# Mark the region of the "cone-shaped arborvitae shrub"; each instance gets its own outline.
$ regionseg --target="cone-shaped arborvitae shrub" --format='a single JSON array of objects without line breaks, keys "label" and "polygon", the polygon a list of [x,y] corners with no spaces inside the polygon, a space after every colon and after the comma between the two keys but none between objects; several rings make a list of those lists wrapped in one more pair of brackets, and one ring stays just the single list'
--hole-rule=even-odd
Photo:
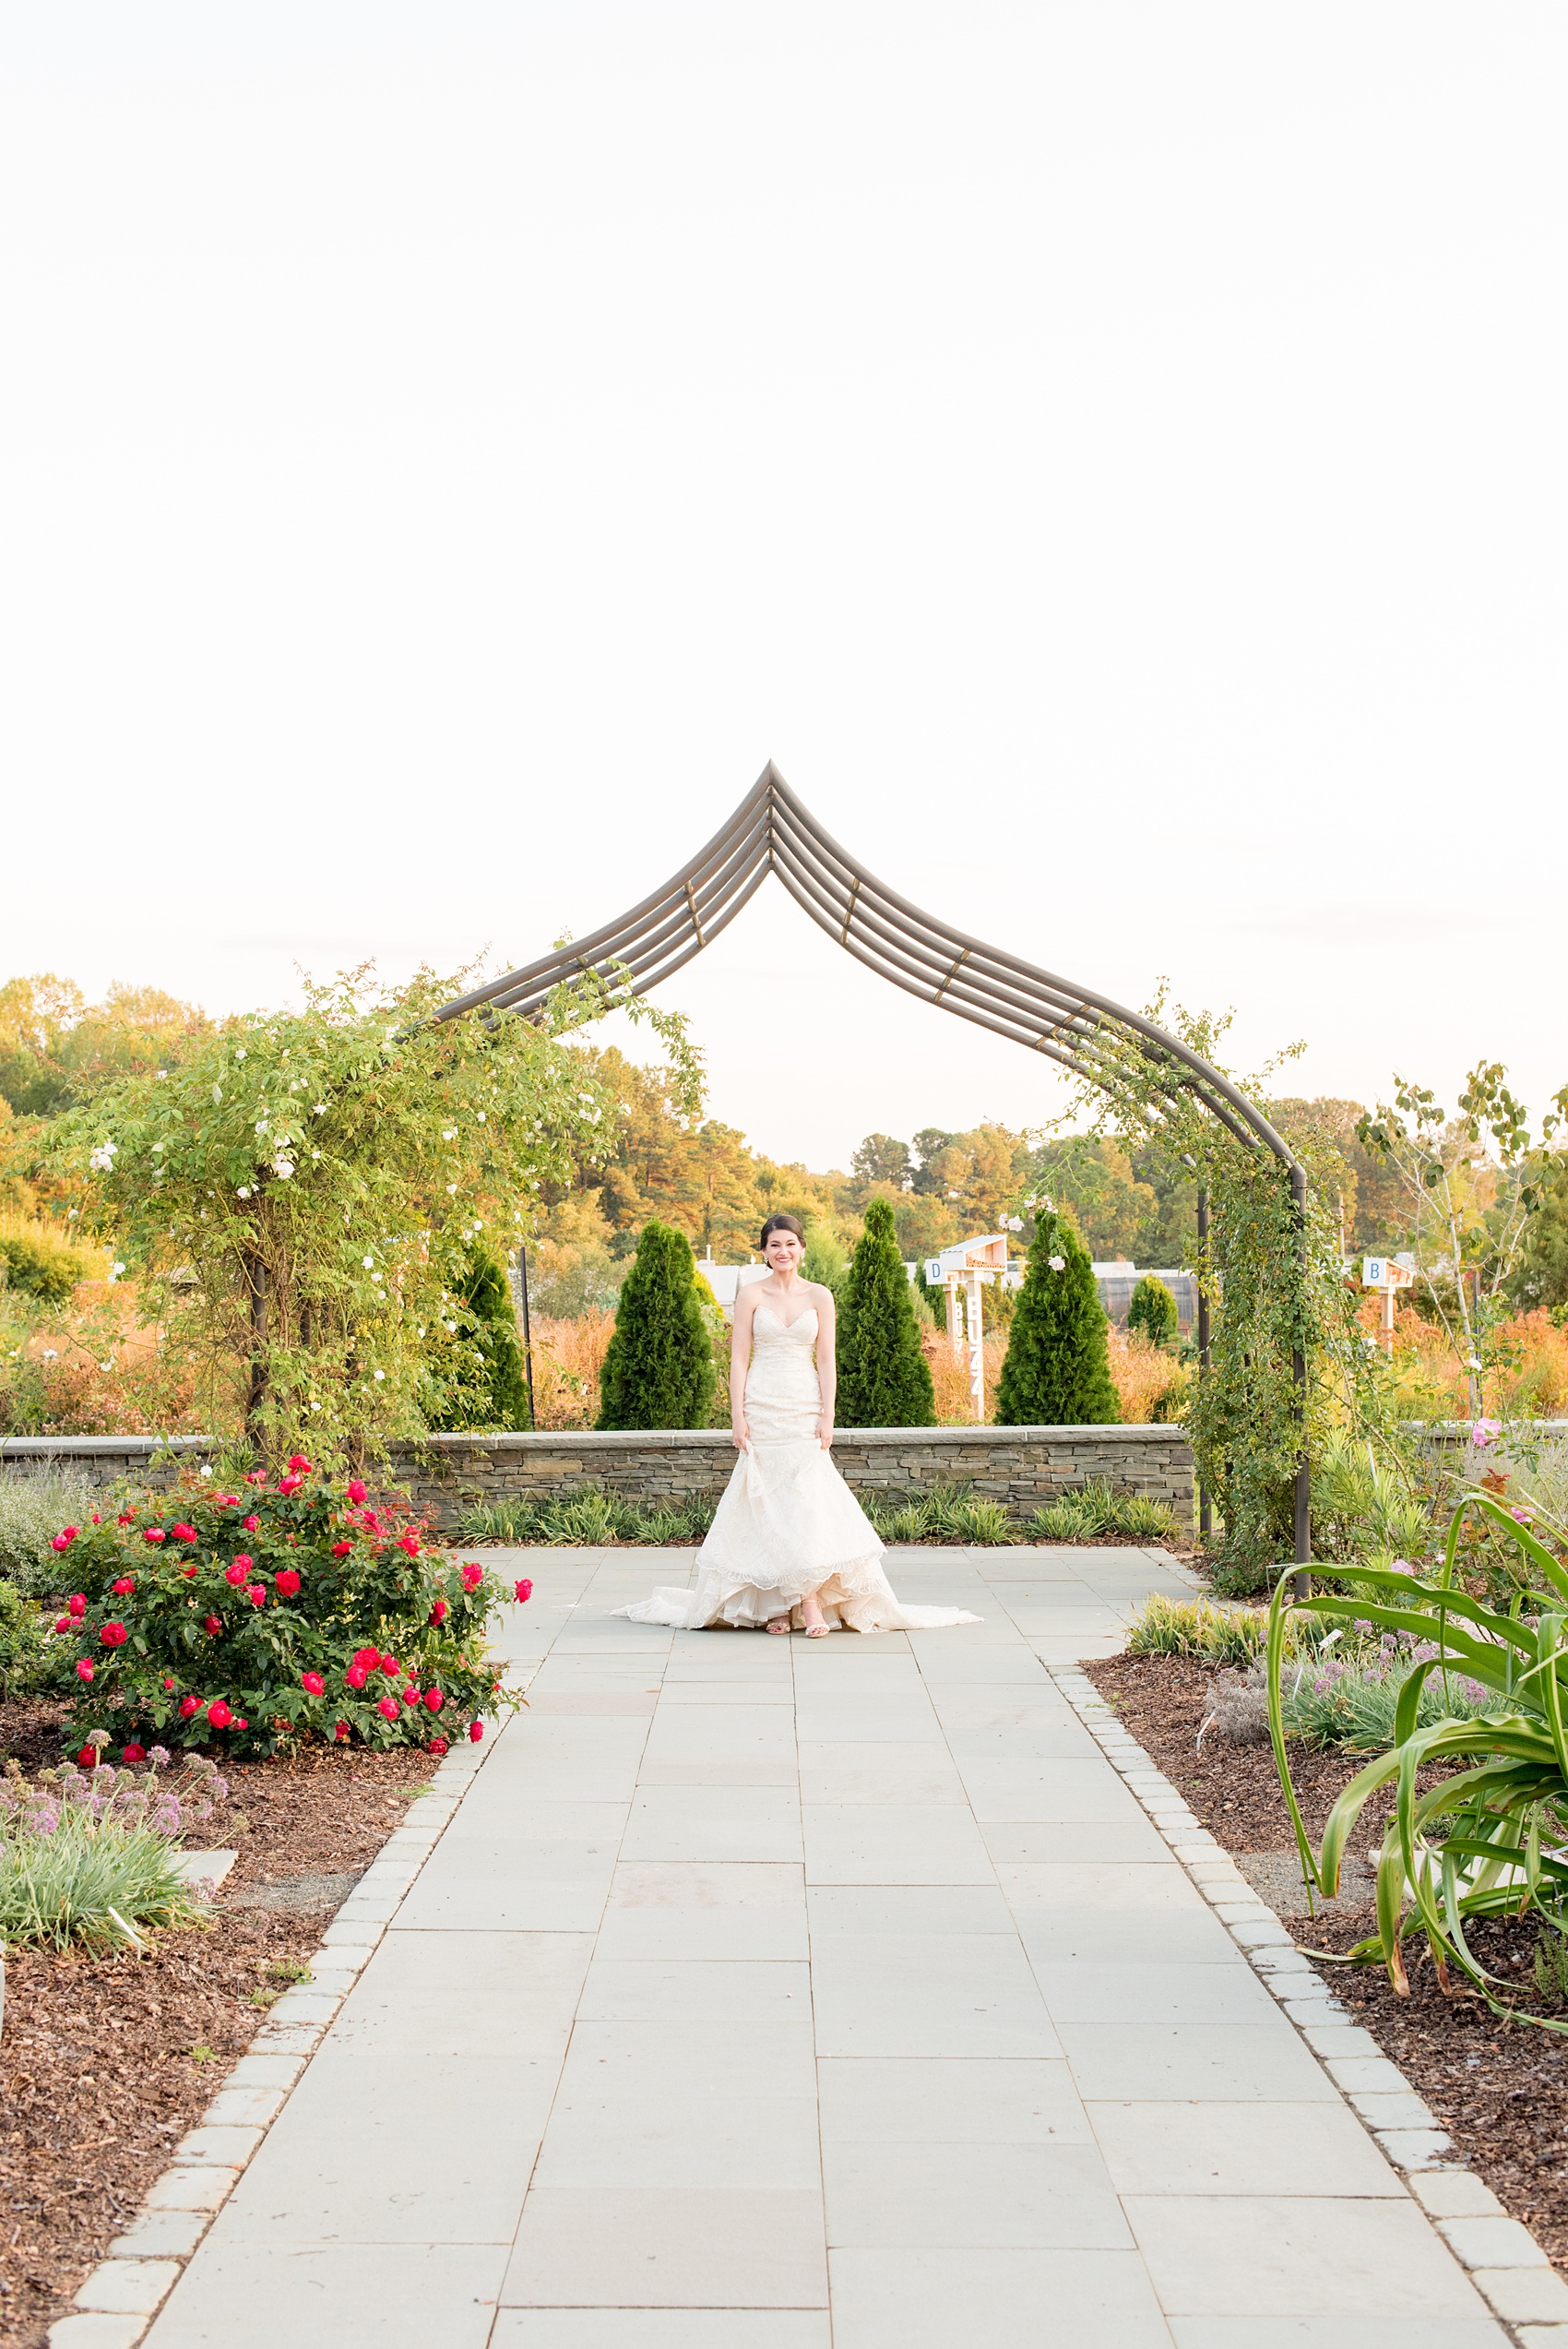
[{"label": "cone-shaped arborvitae shrub", "polygon": [[503,1266],[487,1249],[471,1246],[460,1296],[465,1308],[455,1352],[462,1369],[450,1387],[439,1424],[448,1430],[527,1431],[530,1425],[525,1369],[509,1285]]},{"label": "cone-shaped arborvitae shrub", "polygon": [[913,1299],[897,1247],[892,1208],[880,1198],[868,1206],[863,1234],[857,1246],[838,1303],[837,1417],[843,1425],[857,1427],[928,1426],[936,1423],[932,1375],[921,1345]]},{"label": "cone-shaped arborvitae shrub", "polygon": [[1108,1366],[1107,1320],[1098,1294],[1089,1256],[1068,1221],[1047,1210],[1039,1215],[1026,1278],[1013,1318],[1009,1345],[998,1388],[995,1424],[1005,1425],[1063,1425],[1115,1423],[1121,1419],[1120,1405]]},{"label": "cone-shaped arborvitae shrub", "polygon": [[1169,1287],[1154,1274],[1145,1274],[1135,1285],[1129,1306],[1127,1325],[1129,1331],[1141,1329],[1152,1343],[1163,1347],[1175,1341],[1179,1328],[1179,1312],[1175,1298]]},{"label": "cone-shaped arborvitae shrub", "polygon": [[716,1370],[712,1344],[695,1287],[695,1267],[690,1246],[683,1233],[651,1220],[640,1234],[636,1258],[620,1294],[615,1326],[601,1370],[600,1429],[617,1430],[701,1427],[707,1425]]}]

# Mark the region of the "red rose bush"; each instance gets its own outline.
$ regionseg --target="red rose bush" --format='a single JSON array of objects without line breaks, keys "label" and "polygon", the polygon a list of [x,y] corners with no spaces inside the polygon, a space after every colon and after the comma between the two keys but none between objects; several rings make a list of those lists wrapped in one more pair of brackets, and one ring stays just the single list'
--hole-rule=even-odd
[{"label": "red rose bush", "polygon": [[122,1748],[159,1737],[189,1748],[220,1743],[229,1753],[265,1754],[303,1736],[445,1751],[455,1735],[482,1736],[482,1719],[515,1702],[500,1687],[502,1665],[485,1648],[489,1616],[524,1590],[447,1555],[401,1507],[371,1508],[362,1483],[335,1487],[297,1455],[278,1485],[247,1476],[245,1496],[194,1489],[127,1502],[115,1520],[67,1530],[73,1593],[50,1639],[53,1685],[73,1701],[65,1741],[74,1749],[91,1733]]}]

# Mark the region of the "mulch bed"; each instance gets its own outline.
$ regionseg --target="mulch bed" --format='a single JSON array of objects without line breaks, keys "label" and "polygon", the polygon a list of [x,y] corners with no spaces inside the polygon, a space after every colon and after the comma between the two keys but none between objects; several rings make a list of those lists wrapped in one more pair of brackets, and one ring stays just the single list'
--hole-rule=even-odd
[{"label": "mulch bed", "polygon": [[[1527,2224],[1555,2265],[1568,2269],[1568,2034],[1500,2019],[1474,1996],[1444,1997],[1422,1940],[1405,1944],[1411,1995],[1398,1997],[1382,1967],[1318,1967],[1339,1998],[1424,2097],[1459,2151],[1513,2215]],[[1194,1750],[1211,1666],[1189,1658],[1123,1656],[1086,1663],[1083,1670],[1218,1842],[1238,1857],[1295,1853],[1294,1840],[1268,1746],[1241,1747],[1206,1734],[1201,1751]],[[1495,1975],[1520,1983],[1522,2006],[1568,2021],[1568,2014],[1538,1998],[1531,1974],[1541,1929],[1532,1921],[1500,1920],[1479,1925],[1467,1935],[1476,1957]],[[1367,1758],[1331,1748],[1316,1751],[1292,1742],[1292,1775],[1310,1833],[1318,1837],[1333,1800]],[[1304,1950],[1344,1952],[1376,1928],[1370,1902],[1356,1912],[1289,1919]],[[1348,1848],[1362,1854],[1379,1843],[1386,1804],[1374,1803],[1363,1813]]]},{"label": "mulch bed", "polygon": [[[7,1959],[4,2038],[0,2038],[0,2349],[42,2349],[48,2325],[67,2310],[77,2287],[135,2214],[144,2191],[260,2026],[267,2008],[314,1950],[339,1899],[372,1861],[434,1768],[436,1759],[410,1747],[385,1755],[308,1747],[293,1759],[226,1766],[231,1799],[203,1828],[204,1847],[239,1850],[210,1927],[162,1936],[146,1960],[24,1950]],[[15,1755],[29,1771],[60,1759],[57,1708],[14,1705],[0,1708],[0,1758]]]}]

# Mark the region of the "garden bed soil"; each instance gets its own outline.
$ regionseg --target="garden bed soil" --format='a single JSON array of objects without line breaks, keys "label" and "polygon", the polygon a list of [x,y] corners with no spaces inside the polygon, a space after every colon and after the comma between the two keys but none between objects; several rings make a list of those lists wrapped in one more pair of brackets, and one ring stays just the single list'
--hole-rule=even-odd
[{"label": "garden bed soil", "polygon": [[[231,1798],[200,1830],[204,1845],[239,1851],[209,1926],[160,1937],[148,1959],[19,1950],[7,1960],[5,2025],[0,2043],[0,2349],[42,2349],[49,2323],[68,2311],[75,2290],[137,2212],[143,2193],[262,2023],[266,2009],[314,1951],[334,1907],[371,1863],[435,1767],[435,1758],[410,1747],[380,1754],[309,1746],[291,1759],[222,1765]],[[13,1704],[0,1709],[0,1757],[16,1756],[29,1771],[59,1759],[58,1708]]]},{"label": "garden bed soil", "polygon": [[[1398,1997],[1382,1966],[1318,1965],[1324,1981],[1427,2101],[1463,2157],[1515,2217],[1528,2224],[1555,2266],[1568,2270],[1568,2033],[1496,2017],[1478,1996],[1444,1997],[1422,1940],[1405,1944],[1411,1995]],[[1201,1751],[1194,1751],[1213,1665],[1188,1657],[1121,1655],[1081,1667],[1136,1740],[1182,1795],[1193,1811],[1285,1914],[1306,1954],[1344,1952],[1376,1929],[1366,1870],[1345,1870],[1347,1900],[1309,1922],[1303,1897],[1283,1897],[1299,1866],[1290,1823],[1268,1745],[1239,1746],[1206,1735]],[[1529,1920],[1501,1920],[1476,1926],[1467,1937],[1479,1961],[1503,1982],[1520,1984],[1519,2006],[1568,2024],[1568,2009],[1539,1997],[1532,1975],[1541,1929]],[[1316,1751],[1291,1741],[1292,1775],[1309,1832],[1318,1838],[1334,1799],[1367,1758],[1331,1748]],[[1379,1842],[1387,1804],[1373,1803],[1359,1821],[1348,1849],[1362,1856]],[[1277,1870],[1246,1866],[1273,1855]]]}]

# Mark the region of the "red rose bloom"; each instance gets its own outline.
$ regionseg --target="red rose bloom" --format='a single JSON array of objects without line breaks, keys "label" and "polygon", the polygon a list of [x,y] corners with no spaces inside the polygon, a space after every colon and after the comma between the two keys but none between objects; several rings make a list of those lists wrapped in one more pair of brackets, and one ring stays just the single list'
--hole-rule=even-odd
[{"label": "red rose bloom", "polygon": [[344,1675],[346,1684],[356,1690],[363,1688],[368,1676],[364,1665],[356,1663],[350,1666]]},{"label": "red rose bloom", "polygon": [[260,1522],[259,1519],[253,1514],[243,1520],[243,1529],[249,1532],[254,1532],[259,1530]]},{"label": "red rose bloom", "polygon": [[126,1745],[123,1750],[123,1760],[127,1766],[146,1759],[146,1750],[140,1744],[133,1742]]},{"label": "red rose bloom", "polygon": [[144,1539],[150,1544],[158,1544],[162,1542],[167,1538],[164,1529],[159,1528],[148,1528],[144,1530]]},{"label": "red rose bloom", "polygon": [[515,1599],[517,1604],[526,1604],[531,1596],[533,1586],[531,1579],[524,1578],[517,1580],[515,1585]]},{"label": "red rose bloom", "polygon": [[102,1626],[99,1636],[101,1643],[113,1649],[125,1642],[128,1636],[125,1626],[119,1622],[108,1622]]},{"label": "red rose bloom", "polygon": [[78,1593],[70,1595],[67,1601],[67,1609],[72,1617],[78,1620],[85,1615],[87,1604],[85,1594]]},{"label": "red rose bloom", "polygon": [[444,1622],[448,1612],[447,1604],[444,1599],[438,1598],[433,1606],[428,1620],[432,1626],[438,1627]]},{"label": "red rose bloom", "polygon": [[89,1660],[82,1659],[77,1662],[76,1668],[77,1676],[85,1682],[90,1682],[94,1676],[94,1668]]},{"label": "red rose bloom", "polygon": [[331,1556],[341,1558],[351,1555],[353,1545],[350,1540],[344,1539],[332,1545]]},{"label": "red rose bloom", "polygon": [[419,1556],[420,1545],[417,1538],[410,1529],[398,1538],[398,1546],[403,1550],[411,1557]]},{"label": "red rose bloom", "polygon": [[134,1523],[135,1510],[122,1513],[116,1519],[117,1524],[123,1526]]},{"label": "red rose bloom", "polygon": [[322,1696],[325,1692],[325,1681],[322,1675],[313,1671],[306,1671],[302,1675],[302,1686],[306,1691],[314,1696]]},{"label": "red rose bloom", "polygon": [[258,1608],[265,1606],[267,1600],[267,1592],[263,1586],[255,1585],[246,1587],[245,1595],[253,1605]]},{"label": "red rose bloom", "polygon": [[195,1563],[184,1566],[183,1572],[184,1579],[195,1579],[198,1570]]},{"label": "red rose bloom", "polygon": [[427,1709],[435,1713],[441,1709],[444,1702],[443,1695],[439,1688],[432,1687],[425,1692],[423,1701]]},{"label": "red rose bloom", "polygon": [[53,1537],[51,1547],[57,1553],[64,1553],[70,1545],[69,1537],[63,1532]]},{"label": "red rose bloom", "polygon": [[185,1523],[178,1523],[172,1529],[173,1537],[183,1542],[194,1542],[198,1538],[195,1528]]},{"label": "red rose bloom", "polygon": [[346,1741],[350,1735],[350,1723],[340,1721],[336,1723],[334,1733],[335,1739],[339,1741]]},{"label": "red rose bloom", "polygon": [[127,1576],[117,1579],[112,1585],[112,1592],[117,1595],[129,1595],[133,1593],[136,1586],[134,1578]]},{"label": "red rose bloom", "polygon": [[232,1723],[234,1717],[227,1703],[221,1699],[215,1699],[207,1707],[207,1717],[213,1727],[221,1730]]},{"label": "red rose bloom", "polygon": [[90,1769],[95,1767],[98,1758],[96,1749],[89,1745],[79,1749],[77,1759],[78,1765],[84,1768]]},{"label": "red rose bloom", "polygon": [[189,1719],[200,1711],[200,1699],[193,1694],[188,1694],[182,1699],[178,1710],[182,1718]]},{"label": "red rose bloom", "polygon": [[397,1676],[401,1675],[403,1669],[396,1658],[389,1654],[383,1654],[379,1661],[379,1668],[383,1674],[388,1676]]},{"label": "red rose bloom", "polygon": [[461,1580],[465,1590],[470,1592],[478,1588],[483,1578],[483,1569],[476,1561],[463,1564],[461,1570]]},{"label": "red rose bloom", "polygon": [[75,1525],[66,1525],[55,1538],[56,1544],[62,1548],[66,1547],[77,1538],[80,1529]]},{"label": "red rose bloom", "polygon": [[243,1586],[245,1582],[252,1562],[249,1558],[236,1558],[225,1571],[225,1580],[232,1585],[237,1588]]},{"label": "red rose bloom", "polygon": [[471,1741],[477,1743],[482,1740],[484,1734],[483,1723],[476,1719],[470,1723],[469,1729],[469,1735]]},{"label": "red rose bloom", "polygon": [[248,1721],[244,1717],[238,1717],[234,1723],[237,1729],[243,1731],[248,1728]]},{"label": "red rose bloom", "polygon": [[265,1487],[267,1481],[265,1472],[249,1472],[245,1476],[244,1481],[248,1485]]},{"label": "red rose bloom", "polygon": [[56,1633],[63,1633],[71,1631],[74,1628],[74,1619],[68,1615],[64,1615],[56,1620],[53,1628]]},{"label": "red rose bloom", "polygon": [[295,1476],[286,1476],[279,1481],[279,1493],[285,1496],[290,1496],[298,1489],[303,1480]]},{"label": "red rose bloom", "polygon": [[396,1699],[389,1696],[382,1698],[376,1710],[387,1720],[396,1720],[398,1716],[398,1707]]},{"label": "red rose bloom", "polygon": [[445,1755],[448,1749],[448,1741],[443,1736],[436,1736],[427,1742],[427,1750],[436,1756]]},{"label": "red rose bloom", "polygon": [[279,1571],[275,1578],[275,1586],[278,1592],[285,1596],[291,1596],[297,1593],[301,1587],[301,1577],[295,1569],[286,1568]]},{"label": "red rose bloom", "polygon": [[350,1501],[356,1506],[363,1505],[367,1497],[367,1488],[362,1481],[356,1479],[350,1482],[347,1487],[347,1496]]},{"label": "red rose bloom", "polygon": [[288,1467],[290,1473],[303,1477],[312,1473],[312,1463],[304,1456],[297,1454],[290,1457]]},{"label": "red rose bloom", "polygon": [[214,1615],[209,1615],[204,1618],[204,1628],[209,1635],[216,1636],[221,1629],[220,1618]]}]

